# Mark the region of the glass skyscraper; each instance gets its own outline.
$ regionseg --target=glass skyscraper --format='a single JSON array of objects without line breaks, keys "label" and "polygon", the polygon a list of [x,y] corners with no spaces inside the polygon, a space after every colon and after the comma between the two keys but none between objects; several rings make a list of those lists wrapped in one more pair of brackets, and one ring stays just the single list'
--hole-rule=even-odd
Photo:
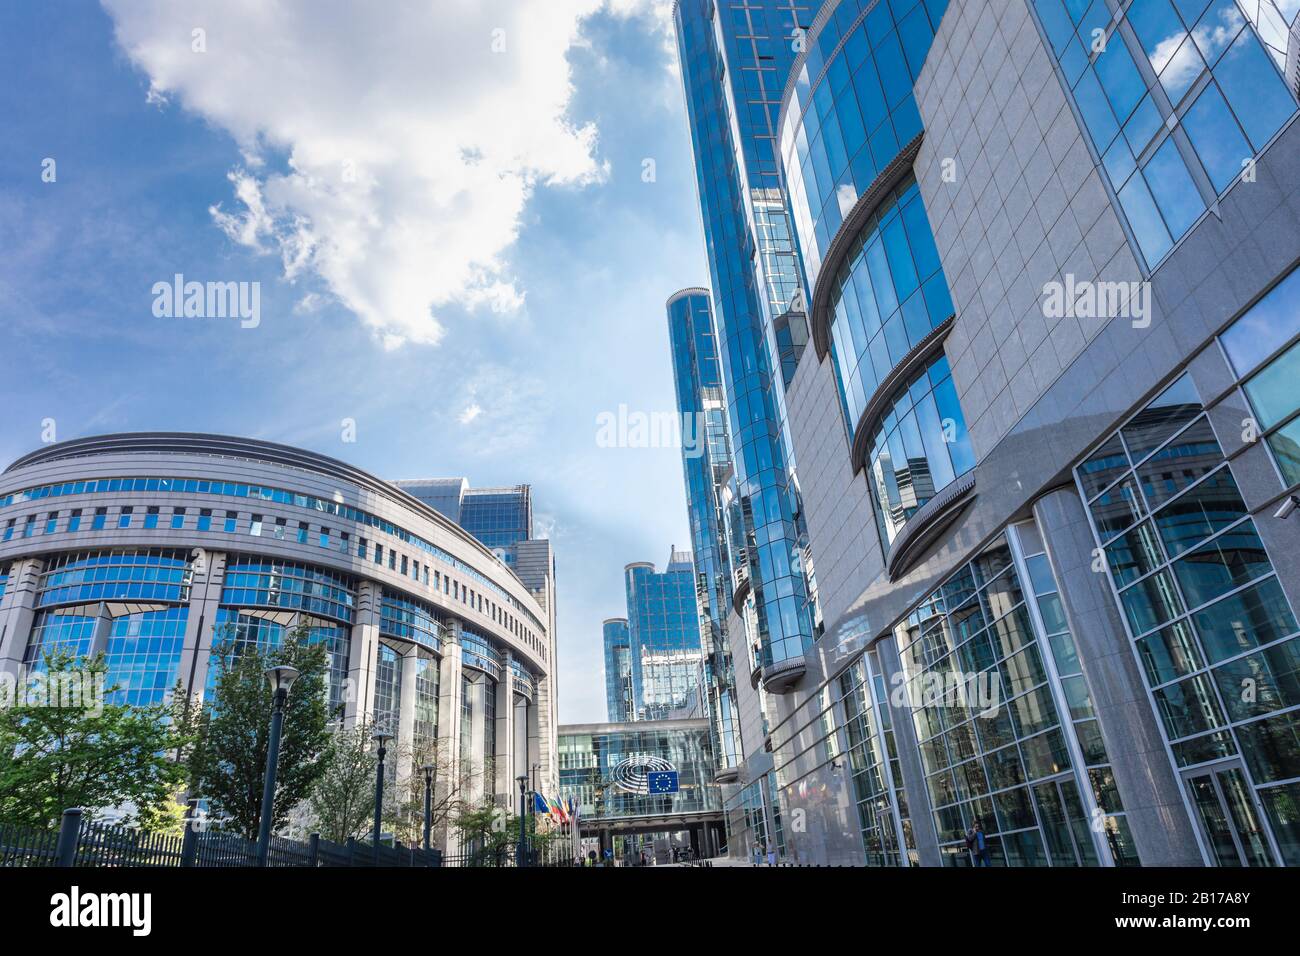
[{"label": "glass skyscraper", "polygon": [[797,53],[795,39],[811,26],[812,4],[796,0],[683,0],[674,7],[678,44],[693,144],[710,273],[722,384],[728,399],[739,528],[732,529],[740,545],[733,557],[737,590],[752,603],[751,670],[769,684],[797,678],[820,625],[791,450],[785,428],[784,392],[807,340],[803,285],[793,231],[784,199],[776,143],[781,94]]},{"label": "glass skyscraper", "polygon": [[490,548],[505,548],[531,538],[532,512],[531,486],[521,485],[515,487],[467,489],[461,501],[460,525]]},{"label": "glass skyscraper", "polygon": [[727,633],[727,615],[734,599],[734,581],[730,566],[723,503],[732,465],[726,407],[708,290],[695,288],[680,291],[668,299],[667,310],[678,410],[691,441],[683,441],[683,468],[692,538],[696,596],[700,622],[707,710],[714,738],[714,751],[720,773],[734,771],[742,758],[733,661]]},{"label": "glass skyscraper", "polygon": [[626,618],[611,618],[603,622],[603,635],[607,708],[607,719],[611,722],[623,722],[633,720],[634,699],[628,622]]},{"label": "glass skyscraper", "polygon": [[[795,534],[805,522],[818,560],[816,599],[827,629],[780,682],[779,659],[760,660],[764,749],[752,751],[750,687],[737,687],[747,746],[736,788],[722,788],[732,854],[767,848],[797,863],[942,866],[1300,866],[1300,575],[1293,555],[1300,553],[1300,402],[1288,373],[1300,367],[1298,54],[1300,3],[1258,0],[827,0],[806,11],[789,2],[687,1],[676,12],[710,262],[723,385],[733,428],[737,502],[771,460],[751,459],[738,423],[766,418],[799,454]],[[766,249],[780,246],[757,190],[775,180],[785,190],[812,348],[798,349],[795,300],[782,320]],[[763,323],[772,399],[755,406],[732,345],[747,313]],[[740,523],[720,530],[734,557],[769,540]],[[778,148],[770,153],[768,88],[779,88]],[[761,177],[770,155],[780,180]]]},{"label": "glass skyscraper", "polygon": [[690,553],[673,551],[666,569],[660,574],[651,563],[641,562],[628,565],[625,569],[628,624],[635,720],[659,720],[690,711],[700,691],[699,674],[702,655],[700,626],[695,596],[694,569]]}]

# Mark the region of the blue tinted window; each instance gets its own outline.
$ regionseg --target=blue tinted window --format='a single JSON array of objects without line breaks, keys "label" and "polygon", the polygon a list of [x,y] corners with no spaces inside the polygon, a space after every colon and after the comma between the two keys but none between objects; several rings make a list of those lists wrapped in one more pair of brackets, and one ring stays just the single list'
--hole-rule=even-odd
[{"label": "blue tinted window", "polygon": [[1119,199],[1147,263],[1155,263],[1162,259],[1173,244],[1143,178],[1134,175],[1119,193]]},{"label": "blue tinted window", "polygon": [[1292,272],[1280,283],[1249,310],[1235,321],[1221,336],[1222,343],[1236,373],[1240,376],[1248,374],[1300,331],[1300,270]]},{"label": "blue tinted window", "polygon": [[1244,162],[1253,156],[1253,152],[1232,115],[1217,86],[1212,81],[1197,99],[1183,119],[1183,124],[1212,183],[1217,191],[1223,191],[1242,170]]},{"label": "blue tinted window", "polygon": [[1253,147],[1258,151],[1296,109],[1296,102],[1287,91],[1279,75],[1250,30],[1243,30],[1213,72],[1229,104],[1240,121]]},{"label": "blue tinted window", "polygon": [[1173,236],[1182,236],[1205,208],[1204,202],[1191,177],[1173,139],[1168,139],[1151,158],[1144,170],[1147,182]]}]

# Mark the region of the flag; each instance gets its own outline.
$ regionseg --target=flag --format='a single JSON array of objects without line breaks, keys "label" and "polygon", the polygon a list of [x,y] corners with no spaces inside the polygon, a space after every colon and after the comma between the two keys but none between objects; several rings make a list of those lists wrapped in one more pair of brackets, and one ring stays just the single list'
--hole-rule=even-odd
[{"label": "flag", "polygon": [[533,795],[534,799],[534,812],[538,814],[545,814],[550,812],[549,807],[544,796],[539,791],[534,791]]},{"label": "flag", "polygon": [[647,774],[647,785],[648,793],[652,795],[659,794],[669,794],[679,792],[679,780],[677,771],[652,771]]}]

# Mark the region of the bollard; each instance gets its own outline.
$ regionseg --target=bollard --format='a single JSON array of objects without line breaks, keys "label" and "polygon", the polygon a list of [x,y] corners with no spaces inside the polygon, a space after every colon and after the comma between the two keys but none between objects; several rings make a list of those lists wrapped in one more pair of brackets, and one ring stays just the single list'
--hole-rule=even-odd
[{"label": "bollard", "polygon": [[78,808],[68,808],[63,812],[56,850],[56,865],[60,867],[73,867],[75,863],[82,819],[82,810]]}]

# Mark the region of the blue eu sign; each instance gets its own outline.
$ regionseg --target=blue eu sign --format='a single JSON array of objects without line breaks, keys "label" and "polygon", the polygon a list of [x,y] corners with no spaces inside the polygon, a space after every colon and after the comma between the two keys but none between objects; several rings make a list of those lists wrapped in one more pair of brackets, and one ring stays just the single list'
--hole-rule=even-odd
[{"label": "blue eu sign", "polygon": [[649,795],[679,793],[678,771],[652,771],[647,774],[647,783]]}]

